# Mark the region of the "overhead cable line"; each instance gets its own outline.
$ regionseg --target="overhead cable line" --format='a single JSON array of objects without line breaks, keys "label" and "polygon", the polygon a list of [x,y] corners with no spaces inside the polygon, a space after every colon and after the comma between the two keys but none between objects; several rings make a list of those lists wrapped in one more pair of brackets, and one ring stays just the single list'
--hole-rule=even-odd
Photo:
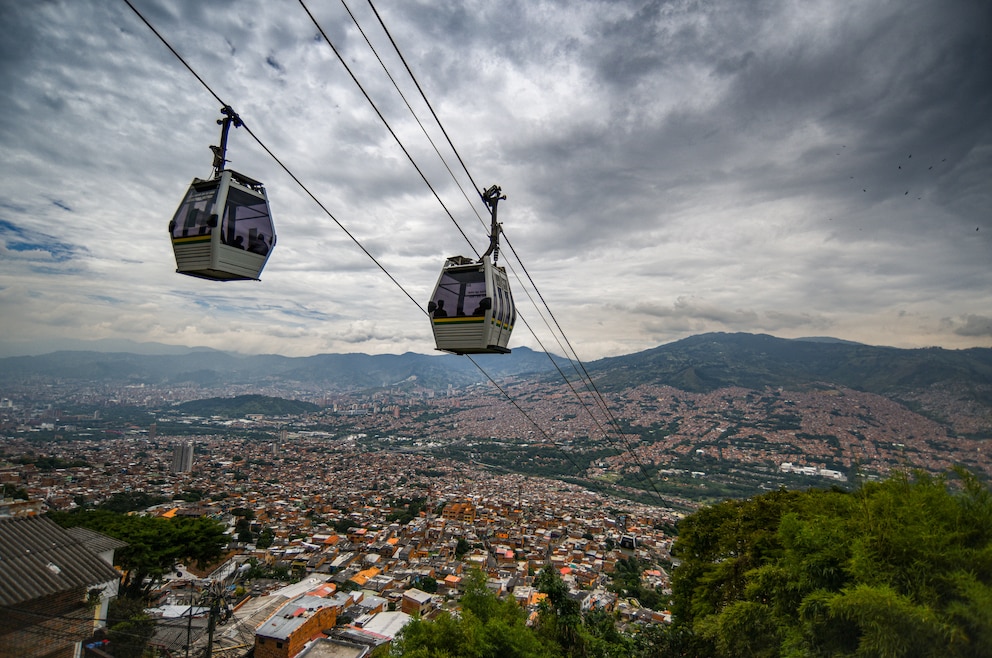
[{"label": "overhead cable line", "polygon": [[307,14],[325,41],[332,50],[357,86],[399,146],[450,218],[465,240],[478,256],[478,253],[471,241],[465,233],[430,182],[399,138],[375,103],[353,72],[342,55],[330,40],[323,28],[310,11],[303,0],[297,0]]},{"label": "overhead cable line", "polygon": [[[442,200],[408,150],[399,138],[375,103],[366,91],[339,51],[330,40],[323,28],[307,7],[304,0],[298,0],[301,5],[325,41],[345,68],[349,75],[358,87],[364,96],[406,156],[428,186],[449,217],[469,244],[472,245],[462,228]],[[342,4],[384,70],[392,83],[397,92],[403,100],[406,106],[421,127],[438,156],[445,165],[445,166],[454,179],[453,174],[424,127],[385,65],[383,61],[346,3],[345,0],[341,0]],[[405,59],[395,43],[374,7],[372,6],[373,10],[390,39],[393,46],[406,68],[417,87],[423,99],[430,109],[439,127],[448,140],[448,142],[473,185],[475,187],[475,183],[462,158],[458,153],[451,140],[418,82],[407,64]],[[539,425],[531,419],[515,401],[502,389],[497,384],[497,387],[511,403],[533,423],[540,429]],[[522,313],[517,315],[522,319],[542,348],[546,350],[537,335],[526,321]],[[611,443],[613,441],[609,437],[609,433],[599,425],[599,422],[591,412],[590,416]],[[473,359],[473,363],[491,382],[495,383],[492,377],[477,363]],[[554,359],[549,355],[553,364],[571,388],[571,384],[561,371]],[[585,402],[576,394],[576,395],[582,405],[585,406]],[[460,190],[462,186],[456,182]],[[482,221],[481,217],[478,218]]]},{"label": "overhead cable line", "polygon": [[[461,165],[463,170],[476,189],[480,189],[476,183],[463,159],[460,154],[457,148],[454,144],[440,119],[426,95],[416,76],[403,55],[399,47],[385,23],[375,7],[372,0],[367,0],[369,6],[379,22],[380,25],[388,38],[400,60],[403,64],[421,96],[424,102],[430,110],[438,127],[444,135],[452,151],[455,155]],[[527,271],[522,259],[518,255],[507,237],[506,240],[511,251],[524,270],[527,277],[538,294],[545,307],[552,316],[553,320],[554,318],[547,304],[537,287],[536,283]],[[352,19],[376,56],[385,71],[386,68],[381,59],[355,18],[345,2],[345,0],[341,0]],[[403,99],[411,113],[423,129],[423,126],[419,119],[413,111],[406,99],[406,98],[399,89],[392,76],[387,70],[386,72],[398,92]],[[555,318],[555,323],[563,338],[568,342],[563,330]],[[567,351],[559,340],[559,344],[564,352],[566,353],[566,357],[571,361],[571,357],[568,357]],[[449,172],[451,171],[443,157],[438,153],[439,156],[444,163]],[[575,357],[575,361],[579,361],[578,357],[573,348],[572,353]],[[435,149],[436,152],[438,150],[431,139],[431,144]],[[480,215],[479,220],[484,224],[482,225],[486,226]],[[554,336],[554,332],[549,325],[549,330]],[[577,371],[576,372],[581,378],[582,374]],[[530,333],[534,334],[532,328]],[[506,235],[504,230],[502,235]],[[522,280],[520,285],[523,287]],[[424,130],[425,134],[426,136],[426,130]],[[511,270],[513,269],[511,265]],[[514,273],[516,277],[515,270]]]},{"label": "overhead cable line", "polygon": [[[256,142],[300,187],[349,238],[353,241],[406,296],[426,314],[426,312],[420,304],[352,233],[338,220],[294,173],[272,152],[250,128],[242,119],[240,124]],[[203,79],[134,6],[129,0],[123,0],[127,5],[189,71],[214,98],[226,108],[230,107]]]},{"label": "overhead cable line", "polygon": [[[242,126],[256,142],[290,177],[338,226],[421,311],[426,313],[425,309],[417,301],[399,282],[368,250],[322,203],[296,175],[261,140],[242,119]],[[370,97],[326,34],[326,33],[306,6],[303,0],[299,0],[299,2],[326,42],[332,49],[337,57],[371,105],[420,175],[468,243],[472,246],[471,242],[428,180]],[[123,0],[127,5],[187,69],[214,98],[225,107],[230,107],[171,45],[137,9],[129,0]],[[501,388],[497,385],[497,389],[532,423],[541,430],[540,426]],[[577,470],[577,474],[581,470],[560,446],[552,438],[552,442],[564,454]],[[473,360],[473,364],[495,385],[493,378]],[[464,162],[459,155],[457,157],[464,167]],[[447,138],[447,132],[439,125]],[[466,167],[466,174],[472,179]],[[522,262],[514,252],[522,266]],[[532,328],[527,327],[534,333]],[[542,431],[546,436],[551,437]],[[559,368],[559,372],[564,377]]]},{"label": "overhead cable line", "polygon": [[[559,346],[561,346],[563,351],[575,370],[577,375],[586,381],[586,387],[597,401],[600,408],[606,415],[610,423],[616,430],[631,456],[637,464],[646,479],[659,498],[661,495],[651,478],[650,474],[630,447],[625,435],[618,421],[614,415],[610,410],[608,405],[600,392],[595,386],[590,375],[575,351],[563,330],[554,315],[527,269],[522,260],[517,253],[506,235],[505,231],[502,232],[510,249],[517,261],[520,265],[535,291],[554,322],[558,330],[562,337],[568,345],[568,350],[558,341]],[[447,140],[450,148],[457,158],[467,176],[476,190],[480,189],[471,174],[464,160],[445,129],[440,119],[426,95],[416,76],[403,55],[399,47],[375,6],[372,0],[367,0],[368,4],[393,47],[396,53],[419,92],[424,102],[430,110],[433,117],[439,128]],[[553,357],[546,349],[541,342],[536,333],[526,320],[523,315],[518,313],[518,315],[541,346],[556,369],[572,390],[584,408],[586,404],[572,386],[568,379],[558,366]],[[345,0],[341,0],[353,20],[374,53],[385,70],[386,67],[365,34],[352,13],[345,3]],[[416,116],[405,97],[399,89],[392,77],[387,70],[387,74],[415,118],[420,125],[420,120]],[[609,434],[600,424],[593,414],[590,411],[590,416],[609,442],[613,442],[609,438]],[[545,319],[544,321],[551,333],[557,340],[555,333]],[[578,363],[582,370],[581,374],[575,367],[574,362]],[[544,316],[540,311],[538,305],[534,304],[543,320]],[[530,296],[526,288],[521,280],[521,286],[524,290]],[[447,169],[447,164],[438,152],[438,154]],[[428,137],[428,139],[437,151],[433,141]],[[510,265],[511,269],[516,277],[515,269]],[[479,221],[486,225],[480,216]],[[570,349],[572,357],[567,354]],[[520,281],[519,276],[516,280]]]},{"label": "overhead cable line", "polygon": [[129,0],[123,0],[128,6],[138,17],[159,39],[201,84],[222,106],[226,107],[228,106],[196,72],[185,60],[152,25],[134,6]]},{"label": "overhead cable line", "polygon": [[[46,621],[75,622],[87,628],[92,634],[92,624],[96,621],[102,621],[106,624],[103,628],[109,631],[111,626],[123,622],[132,621],[128,618],[112,619],[96,619],[92,616],[78,617],[67,614],[57,614],[32,611],[9,605],[1,605],[0,611],[14,619],[21,617],[32,617],[38,621],[33,625],[21,625],[14,631],[47,639],[57,638],[71,642],[78,642],[82,639],[70,629],[64,627],[60,628],[42,626],[41,624]],[[141,634],[134,632],[115,630],[115,634],[121,637],[128,637],[138,639],[150,639]]]},{"label": "overhead cable line", "polygon": [[[381,57],[345,0],[340,0],[342,4],[366,42],[369,48],[375,56],[383,70],[409,111],[416,121],[421,130],[448,172],[452,180],[462,193],[463,197],[466,199],[480,221],[485,227],[485,223],[475,206],[469,198],[462,185],[458,180],[448,163],[440,151],[424,125],[410,104],[408,100],[389,71]],[[444,133],[444,128],[437,119],[434,114],[438,126]],[[429,108],[431,106],[421,91],[421,96],[428,105]],[[454,152],[454,148],[449,138],[448,142]],[[455,153],[461,163],[461,159],[456,150]],[[402,60],[402,55],[397,48],[397,52]],[[389,36],[388,31],[383,24],[383,28]],[[411,78],[413,78],[412,72],[410,72]],[[416,85],[416,80],[414,77],[414,82]],[[382,24],[381,18],[379,23]],[[476,184],[472,181],[473,186]],[[433,114],[433,108],[431,110]]]},{"label": "overhead cable line", "polygon": [[[426,176],[417,164],[408,150],[403,144],[381,112],[378,107],[366,91],[338,50],[330,40],[323,28],[307,7],[304,0],[299,0],[299,2],[325,41],[332,49],[335,54],[371,106],[411,163],[431,190],[437,200],[471,247],[471,242],[466,235],[450,211],[445,205],[436,191],[429,181]],[[341,0],[342,4],[370,48],[389,78],[397,92],[403,100],[407,107],[418,123],[440,159],[444,164],[449,173],[454,178],[453,174],[431,138],[415,113],[409,103],[385,65],[378,53],[346,3],[345,0]],[[458,153],[440,122],[432,107],[424,94],[422,89],[407,65],[407,69],[413,79],[425,102],[431,109],[431,111],[440,128],[444,134],[467,174],[475,187],[475,183],[467,169],[461,157]],[[543,430],[502,388],[497,385],[492,377],[474,360],[470,359],[472,362],[497,388],[519,411],[543,433]],[[392,43],[401,59],[406,66],[405,60],[389,34]],[[577,470],[577,475],[582,471],[569,457],[569,459]],[[527,325],[536,339],[540,342],[533,330]],[[456,185],[462,190],[461,186],[455,178]],[[527,324],[522,315],[517,315]],[[546,434],[553,444],[558,445]],[[376,14],[382,24],[381,18]],[[373,11],[376,10],[373,5]],[[557,369],[557,364],[554,365]],[[563,454],[566,454],[562,449]],[[388,29],[386,31],[388,36]],[[384,31],[385,27],[383,23]]]},{"label": "overhead cable line", "polygon": [[[293,181],[297,183],[307,194],[348,236],[358,246],[362,249],[362,250],[393,282],[422,312],[426,313],[425,309],[412,296],[372,254],[354,237],[320,201],[292,171],[263,143],[259,137],[252,132],[246,123],[242,120],[241,124],[252,137],[267,154],[291,177]],[[183,64],[212,96],[225,107],[230,107],[219,95],[215,93],[211,87],[196,72],[168,42],[145,18],[134,6],[129,0],[124,0],[125,4],[144,22],[159,39]],[[497,387],[510,402],[516,406],[519,411],[547,437],[555,446],[560,448],[554,440],[546,433],[543,430],[513,399],[509,397],[503,389],[497,385]],[[495,384],[493,378],[477,363],[473,359],[473,364],[491,381]],[[325,34],[307,9],[308,14],[317,26],[328,43],[333,49],[334,47],[327,38]],[[577,476],[581,473],[581,470],[567,454],[563,449],[563,453],[576,469]],[[306,11],[306,7],[301,0],[300,3]],[[353,74],[351,75],[358,85],[358,83]],[[371,104],[371,99],[365,94],[368,99]],[[606,495],[604,491],[600,491],[601,494]],[[344,60],[338,55],[343,64]],[[417,167],[415,161],[413,166]],[[335,48],[335,53],[339,52]],[[348,73],[351,73],[350,68]],[[389,132],[392,132],[391,127]],[[399,138],[396,138],[398,143]],[[403,152],[406,152],[405,147]],[[434,196],[437,196],[436,191]],[[380,112],[380,119],[382,117]],[[392,134],[396,137],[395,133]],[[412,158],[409,159],[413,162]],[[402,144],[400,144],[402,149]],[[409,153],[407,154],[409,158]]]},{"label": "overhead cable line", "polygon": [[[604,411],[629,452],[655,492],[660,497],[662,497],[645,467],[630,446],[625,434],[618,420],[612,412],[587,369],[564,332],[526,267],[513,248],[512,243],[506,238],[507,243],[511,251],[517,259],[543,304],[575,358],[574,362],[580,366],[584,375],[583,381],[585,382],[587,389],[591,389],[602,411]],[[569,357],[570,362],[573,360]]]},{"label": "overhead cable line", "polygon": [[[463,170],[476,189],[479,189],[467,166],[443,125],[440,119],[426,95],[417,78],[403,55],[391,33],[373,4],[372,0],[368,0],[368,3],[384,32],[389,39],[397,55],[403,64],[421,96],[422,99],[430,110],[438,127],[444,135],[447,140],[449,146],[461,165]],[[364,37],[370,48],[380,63],[387,75],[413,116],[424,132],[435,151],[454,179],[454,176],[443,157],[439,152],[436,146],[427,133],[419,119],[386,67],[378,53],[372,45],[365,32],[358,23],[354,15],[348,7],[345,0],[341,0],[356,26]],[[550,309],[537,288],[536,284],[527,272],[522,260],[516,252],[507,238],[507,243],[517,260],[523,268],[532,285],[537,292],[548,311],[550,314]],[[554,333],[547,321],[544,320],[550,332],[556,339],[567,359],[572,362],[572,358],[568,356],[568,352]],[[524,320],[525,324],[545,351],[545,353],[550,355],[528,323]],[[526,293],[530,296],[514,268],[510,265],[511,270]],[[476,215],[485,228],[485,223],[481,216],[476,211]],[[563,331],[555,320],[555,323],[564,337]],[[460,184],[455,179],[456,185],[464,192]],[[582,374],[576,369],[576,373],[581,378]],[[475,211],[475,206],[471,204],[470,205]],[[502,232],[505,237],[505,231],[500,231]],[[538,308],[536,303],[534,308]],[[575,354],[574,349],[571,353]],[[524,319],[521,314],[521,319]]]},{"label": "overhead cable line", "polygon": [[537,428],[539,432],[555,446],[565,457],[568,462],[575,468],[577,476],[590,483],[602,495],[608,497],[609,495],[599,487],[598,482],[594,479],[587,476],[582,477],[583,469],[574,461],[569,453],[534,420],[527,413],[493,378],[469,355],[465,355],[487,378],[494,387],[529,421]]},{"label": "overhead cable line", "polygon": [[368,0],[369,5],[390,41],[411,78],[431,112],[438,126],[447,140],[449,145],[456,156],[474,188],[481,195],[482,188],[476,184],[463,160],[429,101],[426,96],[411,68],[406,61],[392,36],[375,7],[372,0]]},{"label": "overhead cable line", "polygon": [[[537,304],[534,304],[552,335],[555,337],[579,378],[583,380],[583,373],[584,371],[585,375],[584,379],[586,388],[593,396],[601,410],[605,413],[609,423],[614,427],[617,433],[626,447],[627,451],[631,456],[651,488],[661,499],[661,495],[647,470],[631,447],[618,421],[610,410],[608,405],[602,395],[592,382],[588,372],[573,348],[571,352],[574,357],[574,361],[578,362],[583,372],[581,372],[575,366],[572,357],[568,355],[568,351],[557,337],[540,310]],[[415,85],[425,104],[429,108],[434,119],[439,128],[447,140],[450,148],[457,158],[467,176],[477,190],[479,189],[467,166],[443,125],[440,119],[426,95],[416,76],[412,70],[388,28],[371,0],[367,0],[370,7],[400,60],[406,69],[408,74]],[[363,29],[362,29],[354,15],[348,7],[345,0],[341,0],[342,4],[366,41],[372,51],[406,105],[406,106],[417,122],[421,127],[438,156],[451,175],[452,172],[443,158],[421,122],[391,75]],[[517,314],[524,323],[535,338],[561,376],[595,424],[610,444],[616,449],[609,432],[601,424],[598,418],[590,411],[585,402],[562,371],[553,357],[544,346],[537,334],[527,321],[522,313]],[[571,344],[557,320],[554,316],[539,290],[536,284],[507,237],[507,243],[517,261],[523,269],[528,279],[555,323],[561,335],[571,349]],[[530,298],[530,295],[521,280],[521,286]],[[510,268],[520,282],[520,280],[511,264]],[[477,218],[485,225],[481,217],[476,211]],[[335,48],[335,52],[341,60],[341,58]],[[447,212],[447,209],[442,202],[442,206]],[[404,152],[409,155],[404,147]],[[459,183],[458,188],[462,189]],[[299,1],[303,4],[303,0]]]}]

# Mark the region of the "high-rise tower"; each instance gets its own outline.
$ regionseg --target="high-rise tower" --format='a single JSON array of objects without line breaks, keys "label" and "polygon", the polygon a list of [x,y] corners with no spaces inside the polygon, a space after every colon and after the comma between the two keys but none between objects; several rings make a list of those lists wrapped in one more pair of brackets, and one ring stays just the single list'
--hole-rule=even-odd
[{"label": "high-rise tower", "polygon": [[176,443],[174,447],[172,470],[173,473],[191,472],[192,468],[194,451],[194,445],[192,442]]}]

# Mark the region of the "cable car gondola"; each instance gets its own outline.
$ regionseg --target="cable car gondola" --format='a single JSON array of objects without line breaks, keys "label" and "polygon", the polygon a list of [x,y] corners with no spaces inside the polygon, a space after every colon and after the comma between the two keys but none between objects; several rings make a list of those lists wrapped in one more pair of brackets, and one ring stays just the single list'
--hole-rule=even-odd
[{"label": "cable car gondola", "polygon": [[501,228],[497,221],[497,202],[504,198],[499,187],[494,185],[483,193],[483,199],[491,211],[491,228],[489,250],[477,261],[461,256],[450,257],[446,259],[428,308],[437,349],[459,355],[493,353],[505,354],[511,351],[507,345],[515,320],[515,309],[505,269],[495,264],[498,257],[498,236]]},{"label": "cable car gondola", "polygon": [[244,280],[258,280],[276,242],[276,238],[266,193],[261,183],[233,170],[225,169],[227,138],[230,125],[240,126],[243,122],[229,106],[220,110],[225,116],[217,122],[222,125],[221,146],[211,146],[214,156],[214,176],[208,180],[194,178],[169,227],[178,273],[216,281]]}]

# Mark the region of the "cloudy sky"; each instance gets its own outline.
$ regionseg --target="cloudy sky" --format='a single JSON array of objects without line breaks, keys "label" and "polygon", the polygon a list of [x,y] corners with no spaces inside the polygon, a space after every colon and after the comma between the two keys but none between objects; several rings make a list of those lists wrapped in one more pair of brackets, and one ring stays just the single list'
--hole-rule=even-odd
[{"label": "cloudy sky", "polygon": [[[502,248],[519,308],[538,338],[519,322],[510,345],[561,351],[530,299],[537,299],[521,262],[582,359],[625,354],[707,331],[762,332],[784,337],[825,336],[903,347],[992,347],[992,3],[983,0],[515,1],[378,1],[377,8],[477,185],[503,187],[499,215],[513,249]],[[266,183],[279,240],[260,282],[215,283],[177,275],[166,227],[193,177],[209,177],[220,104],[122,0],[26,1],[0,0],[0,149],[0,355],[39,353],[94,340],[150,342],[296,356],[330,352],[433,353],[430,327],[421,307],[427,303],[445,255],[473,254],[448,212],[481,252],[487,242],[483,208],[365,0],[348,0],[349,6],[473,203],[462,194],[340,2],[308,0],[310,10],[445,204],[438,202],[298,1],[131,0],[207,84],[403,287],[397,287],[243,128],[230,134],[230,167]]]}]

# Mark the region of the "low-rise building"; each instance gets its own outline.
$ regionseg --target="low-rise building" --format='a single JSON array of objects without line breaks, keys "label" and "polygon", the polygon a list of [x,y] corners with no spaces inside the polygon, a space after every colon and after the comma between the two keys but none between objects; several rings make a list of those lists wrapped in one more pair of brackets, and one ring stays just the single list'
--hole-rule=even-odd
[{"label": "low-rise building", "polygon": [[418,615],[423,616],[432,608],[433,596],[428,593],[418,589],[413,588],[404,592],[401,604],[401,611],[410,615]]},{"label": "low-rise building", "polygon": [[320,597],[304,595],[293,600],[285,605],[256,630],[254,654],[255,658],[292,658],[302,651],[308,642],[322,636],[325,629],[333,628],[337,620],[338,608],[332,600]]},{"label": "low-rise building", "polygon": [[[105,551],[111,561],[113,552],[121,543],[90,531],[75,537],[46,517],[31,516],[16,518],[0,519],[0,557],[3,563],[3,573],[0,579],[0,605],[5,611],[0,617],[0,652],[3,656],[60,658],[80,655],[80,643],[93,635],[95,628],[105,624],[105,614],[100,617],[106,601],[115,594],[120,574],[98,554]],[[98,552],[88,548],[87,544],[102,547]]]}]

